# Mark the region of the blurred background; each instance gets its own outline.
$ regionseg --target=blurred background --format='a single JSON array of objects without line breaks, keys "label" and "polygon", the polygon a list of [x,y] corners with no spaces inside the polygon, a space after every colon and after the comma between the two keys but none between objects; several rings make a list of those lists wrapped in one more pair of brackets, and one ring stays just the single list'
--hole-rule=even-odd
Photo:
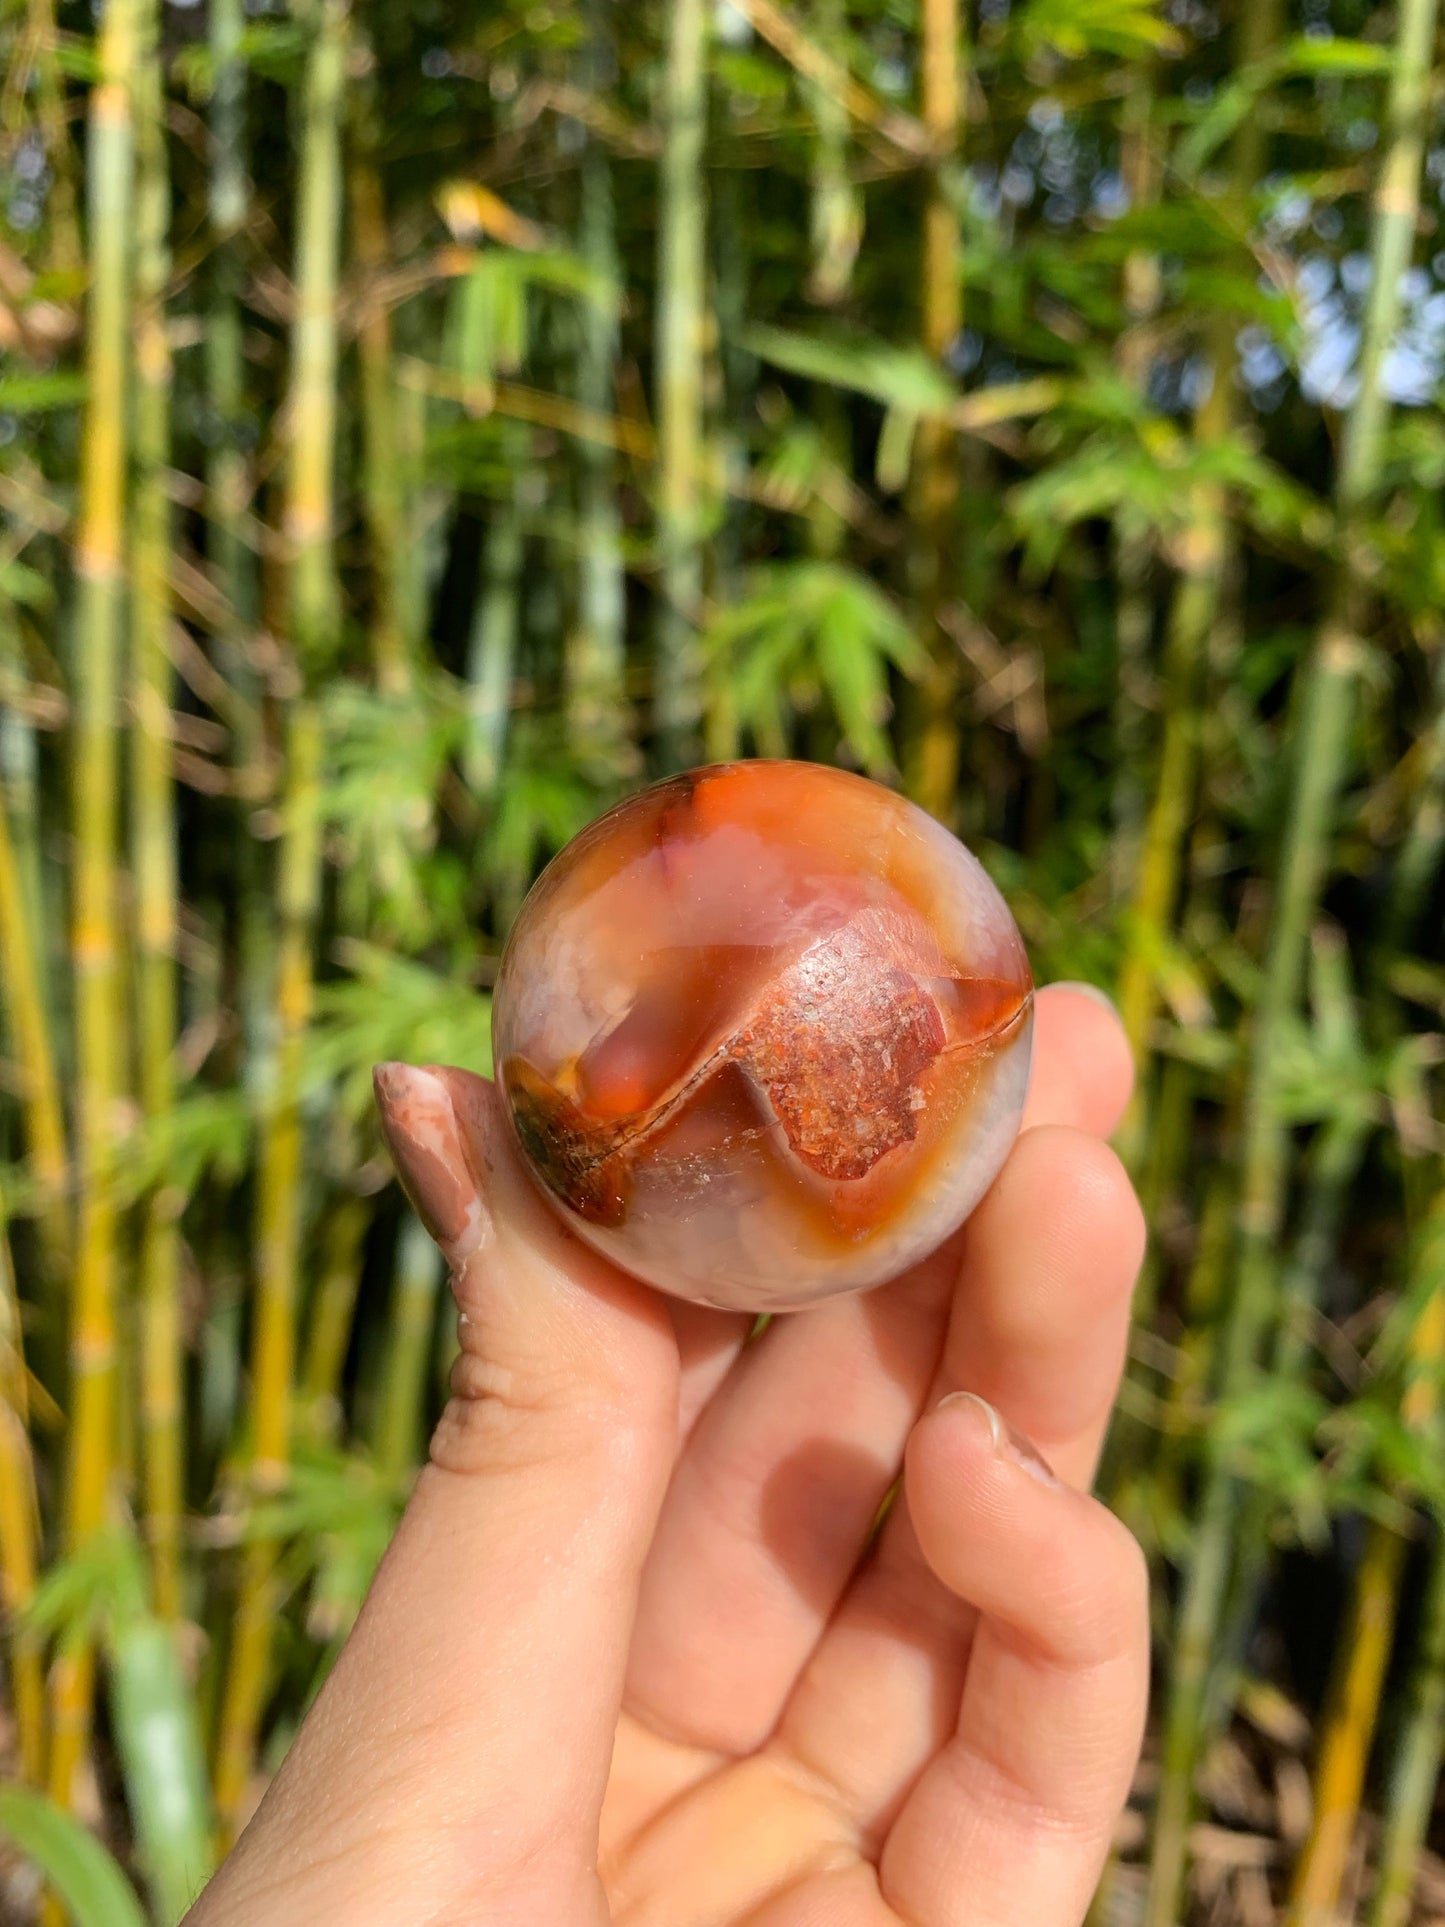
[{"label": "blurred background", "polygon": [[1445,625],[1445,236],[1437,0],[519,0],[458,9],[440,0],[4,0],[0,7],[0,1266],[0,1919],[171,1923],[262,1790],[355,1614],[441,1400],[453,1339],[438,1260],[392,1184],[369,1109],[377,1058],[488,1062],[488,990],[508,924],[538,868],[583,822],[647,775],[734,754],[807,755],[897,783],[971,842],[1010,896],[1040,976],[1089,977],[1118,998],[1142,1071],[1122,1143],[1154,1226],[1132,1358],[1101,1487],[1147,1544],[1155,1570],[1156,1694],[1147,1752],[1092,1927],[1404,1927],[1445,1920],[1445,1815],[1435,1816],[1445,1698],[1445,1126]]}]

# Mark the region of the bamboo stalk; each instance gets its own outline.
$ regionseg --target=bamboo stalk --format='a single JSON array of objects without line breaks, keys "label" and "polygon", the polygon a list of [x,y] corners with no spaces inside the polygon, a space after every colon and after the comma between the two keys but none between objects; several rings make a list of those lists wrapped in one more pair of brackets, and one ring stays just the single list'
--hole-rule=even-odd
[{"label": "bamboo stalk", "polygon": [[392,1299],[386,1325],[387,1336],[374,1435],[376,1463],[383,1476],[398,1483],[406,1478],[417,1462],[421,1424],[443,1266],[437,1246],[414,1216],[407,1216],[399,1242]]},{"label": "bamboo stalk", "polygon": [[375,158],[378,135],[373,84],[368,80],[357,92],[349,183],[356,258],[371,282],[358,330],[363,440],[363,493],[374,594],[371,640],[373,672],[378,690],[391,696],[406,692],[411,682],[411,655],[416,639],[407,631],[405,594],[402,584],[404,547],[403,474],[398,462],[390,307],[375,296],[375,284],[388,267],[389,247],[384,204]]},{"label": "bamboo stalk", "polygon": [[658,612],[653,700],[653,728],[660,764],[672,768],[693,760],[703,715],[703,664],[698,628],[703,587],[700,476],[704,433],[703,396],[706,201],[703,171],[707,92],[707,16],[705,0],[675,0],[670,10],[660,185],[656,366],[658,438],[657,498]]},{"label": "bamboo stalk", "polygon": [[296,244],[296,301],[288,408],[288,468],[284,528],[289,552],[288,607],[292,645],[307,675],[327,667],[339,638],[339,597],[333,551],[338,279],[342,209],[340,119],[343,101],[349,31],[347,0],[304,0],[297,13],[313,31],[304,87]]},{"label": "bamboo stalk", "polygon": [[1408,1691],[1409,1709],[1392,1766],[1385,1799],[1384,1818],[1369,1927],[1409,1927],[1420,1857],[1432,1815],[1445,1736],[1445,1541],[1437,1529],[1433,1545],[1419,1647]]},{"label": "bamboo stalk", "polygon": [[[1360,550],[1362,513],[1377,484],[1386,404],[1380,385],[1381,365],[1400,312],[1400,281],[1414,235],[1423,147],[1422,111],[1438,0],[1406,0],[1400,11],[1384,156],[1375,195],[1371,290],[1363,337],[1359,388],[1345,424],[1335,491],[1345,550],[1315,643],[1301,674],[1290,789],[1269,945],[1252,1028],[1242,1156],[1242,1193],[1236,1285],[1223,1335],[1220,1383],[1227,1394],[1242,1391],[1258,1372],[1260,1345],[1271,1320],[1275,1258],[1285,1202],[1289,1127],[1277,1103],[1278,1053],[1299,997],[1305,951],[1324,875],[1337,795],[1345,767],[1353,683],[1365,645],[1361,637],[1367,582]],[[1201,1526],[1197,1532],[1180,1608],[1175,1651],[1191,1653],[1212,1643],[1229,1570],[1229,1542],[1237,1515],[1237,1488],[1226,1467],[1217,1462],[1210,1469]],[[1157,1830],[1144,1927],[1173,1927],[1184,1870],[1183,1826]],[[1199,1705],[1175,1680],[1165,1720],[1166,1775],[1192,1773]],[[1296,1885],[1296,1905],[1313,1904],[1320,1887]]]},{"label": "bamboo stalk", "polygon": [[[206,470],[210,551],[229,616],[224,641],[232,675],[247,696],[252,696],[253,671],[246,659],[246,640],[256,614],[254,570],[243,527],[251,490],[245,439],[245,392],[238,244],[247,214],[247,183],[244,153],[245,67],[240,48],[245,19],[242,0],[214,0],[207,10],[213,78],[210,112],[209,220],[215,248],[205,342],[206,380],[213,429]],[[238,744],[236,760],[242,768],[251,768],[259,756],[255,741]]]},{"label": "bamboo stalk", "polygon": [[35,1633],[14,1624],[34,1595],[38,1565],[39,1515],[33,1458],[28,1430],[28,1400],[21,1314],[3,1192],[0,1192],[0,1603],[7,1624],[10,1688],[22,1777],[33,1787],[42,1784],[45,1765],[45,1683],[40,1645]]},{"label": "bamboo stalk", "polygon": [[[921,633],[931,661],[919,687],[917,735],[910,760],[910,790],[916,802],[945,821],[954,810],[962,739],[957,714],[960,684],[957,651],[938,619],[950,593],[960,475],[957,437],[947,424],[930,419],[920,423],[916,433],[910,507],[917,538],[914,561]],[[921,278],[921,333],[924,351],[941,361],[953,344],[963,325],[962,238],[949,176],[957,161],[962,132],[962,30],[959,0],[922,0],[922,117],[933,145],[924,220]]]},{"label": "bamboo stalk", "polygon": [[[257,1277],[252,1359],[252,1426],[246,1479],[253,1493],[275,1492],[287,1479],[290,1455],[302,1183],[299,1081],[301,1051],[313,1001],[312,946],[320,892],[321,722],[312,700],[296,696],[289,710],[277,914],[273,1054],[261,1126],[256,1239]],[[311,32],[303,94],[290,389],[287,406],[288,459],[284,525],[289,560],[287,604],[292,646],[304,676],[311,679],[329,667],[337,646],[339,609],[333,559],[337,276],[341,203],[341,117],[349,28],[345,0],[310,0],[299,15]],[[269,1543],[253,1541],[244,1554],[216,1747],[215,1796],[223,1838],[233,1833],[245,1800],[269,1679],[275,1593],[275,1553]]]},{"label": "bamboo stalk", "polygon": [[45,1198],[40,1227],[49,1263],[57,1280],[68,1275],[71,1256],[71,1236],[66,1214],[69,1167],[58,1075],[40,973],[40,934],[35,914],[39,907],[32,892],[26,889],[12,838],[8,810],[0,800],[0,972],[9,1038],[20,1072],[27,1147],[31,1168]]},{"label": "bamboo stalk", "polygon": [[[117,1283],[115,1178],[116,1118],[124,1058],[117,943],[117,701],[123,618],[129,270],[133,175],[132,104],[139,18],[138,0],[108,0],[100,25],[97,81],[91,95],[88,173],[90,277],[87,337],[87,396],[81,457],[81,497],[75,549],[78,596],[72,752],[75,851],[72,938],[75,967],[77,1240],[71,1311],[71,1388],[64,1536],[69,1551],[81,1550],[106,1522],[114,1457]],[[78,1641],[59,1658],[52,1675],[50,1793],[68,1807],[89,1731],[94,1655]]]},{"label": "bamboo stalk", "polygon": [[[1114,706],[1113,861],[1118,893],[1122,897],[1131,885],[1138,866],[1145,813],[1144,769],[1147,761],[1153,674],[1150,658],[1155,614],[1151,585],[1155,546],[1153,532],[1128,511],[1117,516],[1114,534],[1117,589],[1115,629],[1116,681]],[[1121,170],[1131,209],[1143,210],[1156,204],[1159,185],[1158,139],[1154,127],[1154,62],[1151,54],[1139,63],[1121,115]],[[1152,353],[1147,326],[1160,304],[1161,276],[1157,256],[1149,249],[1135,248],[1124,260],[1122,293],[1126,324],[1118,349],[1118,365],[1125,380],[1142,396],[1146,390]]]},{"label": "bamboo stalk", "polygon": [[473,796],[494,798],[501,776],[511,706],[510,701],[520,625],[524,539],[521,511],[516,498],[517,466],[511,463],[513,486],[507,498],[494,504],[485,548],[483,575],[469,639],[467,670],[468,729],[462,757],[463,772]]},{"label": "bamboo stalk", "polygon": [[[1168,940],[1192,816],[1204,715],[1203,673],[1210,637],[1218,622],[1222,595],[1231,576],[1236,539],[1221,490],[1208,484],[1198,489],[1189,527],[1176,555],[1179,572],[1167,620],[1162,690],[1164,722],[1158,769],[1146,817],[1119,981],[1119,1009],[1137,1061],[1146,1061],[1158,1000],[1159,958]],[[1235,385],[1237,324],[1232,316],[1217,317],[1211,330],[1209,390],[1196,412],[1195,434],[1202,443],[1223,444],[1235,432],[1237,409]],[[1243,224],[1267,154],[1268,126],[1259,112],[1246,117],[1234,139],[1230,161],[1231,199]],[[1247,71],[1266,60],[1279,37],[1283,0],[1258,0],[1239,16],[1237,65]],[[1126,1156],[1136,1157],[1144,1136],[1146,1096],[1142,1081],[1122,1137]]]},{"label": "bamboo stalk", "polygon": [[[844,299],[850,288],[863,230],[862,207],[849,172],[849,116],[846,102],[837,89],[811,76],[805,78],[805,94],[815,127],[811,169],[809,298],[821,306],[834,306]],[[831,58],[837,58],[846,43],[847,0],[815,0],[816,45]]]},{"label": "bamboo stalk", "polygon": [[[615,453],[603,444],[588,442],[579,447],[578,508],[580,561],[577,615],[566,644],[566,709],[569,735],[603,781],[635,772],[637,759],[629,728],[630,714],[625,689],[625,581]],[[589,134],[581,159],[580,253],[601,286],[619,289],[623,278],[616,239],[611,169],[605,146]],[[594,300],[583,305],[577,373],[577,398],[580,406],[597,416],[610,415],[614,406],[614,368],[617,349],[617,314],[613,303]],[[607,17],[595,2],[590,9],[585,81],[591,92],[602,92],[616,77],[605,30]]]},{"label": "bamboo stalk", "polygon": [[339,1429],[342,1372],[351,1333],[363,1255],[362,1249],[371,1214],[367,1200],[347,1192],[336,1206],[327,1229],[314,1297],[306,1319],[306,1345],[299,1393],[312,1430],[323,1437]]},{"label": "bamboo stalk", "polygon": [[[277,898],[276,1048],[261,1130],[256,1238],[255,1320],[251,1372],[252,1427],[247,1470],[251,1491],[260,1495],[277,1492],[286,1481],[290,1457],[302,1179],[302,1123],[298,1089],[302,1047],[313,998],[311,959],[320,880],[319,858],[321,733],[318,714],[309,700],[293,701],[289,720],[286,799]],[[245,1548],[218,1734],[214,1775],[217,1807],[224,1840],[232,1835],[245,1802],[268,1685],[275,1607],[275,1551],[269,1543],[254,1540]]]},{"label": "bamboo stalk", "polygon": [[[138,1049],[142,1111],[153,1122],[168,1115],[175,1097],[177,874],[171,746],[171,669],[168,650],[170,517],[166,478],[169,457],[171,360],[164,299],[169,272],[170,187],[166,156],[156,4],[142,6],[136,94],[135,398],[131,629],[132,712],[131,761],[133,871],[137,921]],[[163,1182],[146,1201],[140,1260],[141,1421],[146,1531],[156,1611],[172,1621],[181,1611],[180,1531],[183,1506],[182,1373],[179,1289],[179,1194]]]},{"label": "bamboo stalk", "polygon": [[[1295,1868],[1286,1927],[1325,1927],[1335,1919],[1340,1889],[1350,1855],[1392,1639],[1408,1541],[1394,1526],[1378,1521],[1372,1525],[1353,1590],[1348,1634],[1338,1647],[1338,1672],[1314,1775],[1314,1821]],[[1412,1336],[1401,1416],[1409,1429],[1433,1434],[1438,1417],[1440,1369],[1445,1360],[1445,1190],[1442,1186],[1420,1241],[1411,1293],[1424,1307]]]}]

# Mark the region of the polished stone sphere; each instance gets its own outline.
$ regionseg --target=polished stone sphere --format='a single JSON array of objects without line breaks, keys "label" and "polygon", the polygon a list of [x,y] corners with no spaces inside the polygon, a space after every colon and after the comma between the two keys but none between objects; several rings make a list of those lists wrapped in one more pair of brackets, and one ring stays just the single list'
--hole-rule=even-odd
[{"label": "polished stone sphere", "polygon": [[580,833],[546,869],[523,905],[502,959],[492,1018],[495,1068],[525,1160],[546,1195],[579,1235],[631,1274],[686,1300],[755,1312],[785,1310],[884,1282],[924,1256],[958,1227],[995,1176],[1018,1130],[1028,1075],[1033,985],[1021,938],[1004,901],[975,858],[931,818],[889,790],[852,774],[801,762],[751,761],[697,769],[631,796]]}]

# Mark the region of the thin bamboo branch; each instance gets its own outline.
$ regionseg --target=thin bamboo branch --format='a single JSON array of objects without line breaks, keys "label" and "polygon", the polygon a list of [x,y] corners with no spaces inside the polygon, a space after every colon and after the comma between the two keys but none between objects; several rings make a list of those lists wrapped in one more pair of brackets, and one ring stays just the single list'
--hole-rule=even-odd
[{"label": "thin bamboo branch", "polygon": [[[87,392],[81,456],[81,501],[75,548],[78,596],[72,751],[75,850],[72,919],[76,1023],[76,1157],[78,1193],[76,1267],[71,1305],[71,1387],[64,1541],[71,1552],[82,1549],[106,1522],[114,1455],[118,1263],[114,1192],[117,1108],[125,1065],[117,942],[117,705],[124,605],[125,478],[129,344],[129,278],[133,188],[133,106],[139,11],[137,0],[108,0],[100,25],[97,82],[91,94],[88,168],[90,280],[87,335]],[[68,1806],[89,1730],[94,1654],[78,1641],[58,1660],[52,1676],[51,1796]]]}]

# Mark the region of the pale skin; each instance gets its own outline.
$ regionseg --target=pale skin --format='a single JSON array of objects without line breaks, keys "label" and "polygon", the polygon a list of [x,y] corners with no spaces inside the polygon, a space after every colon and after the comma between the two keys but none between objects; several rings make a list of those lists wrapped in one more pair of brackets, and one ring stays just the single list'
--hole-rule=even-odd
[{"label": "pale skin", "polygon": [[[678,1305],[620,1274],[564,1230],[516,1163],[490,1084],[464,1071],[382,1067],[377,1092],[402,1179],[448,1257],[462,1322],[453,1399],[352,1636],[253,1822],[190,1916],[197,1927],[956,1927],[1079,1927],[1130,1784],[1146,1707],[1148,1648],[1144,1562],[1125,1528],[1087,1493],[1120,1374],[1144,1227],[1129,1183],[1107,1143],[1131,1088],[1128,1052],[1116,1017],[1079,986],[1041,991],[1026,1125],[995,1185],[958,1238],[909,1274],[875,1292],[778,1319],[750,1344],[747,1319]],[[898,1498],[875,1531],[880,1505],[901,1476]]]}]

